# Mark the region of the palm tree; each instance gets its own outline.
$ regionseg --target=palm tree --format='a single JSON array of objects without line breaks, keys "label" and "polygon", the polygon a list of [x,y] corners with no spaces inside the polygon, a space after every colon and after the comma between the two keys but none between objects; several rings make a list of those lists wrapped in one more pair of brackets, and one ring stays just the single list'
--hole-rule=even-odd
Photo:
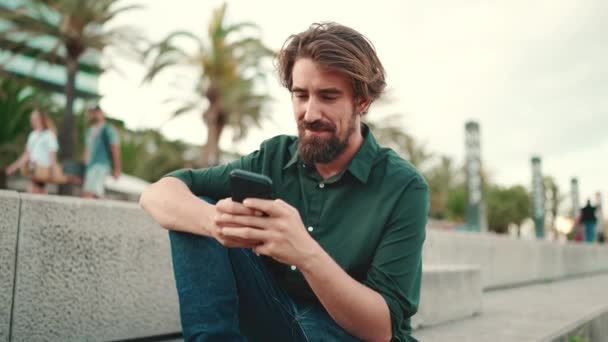
[{"label": "palm tree", "polygon": [[458,170],[454,168],[454,164],[451,158],[447,156],[441,156],[440,162],[428,171],[426,177],[428,184],[431,197],[431,216],[441,218],[448,216],[448,203],[450,191],[457,185]]},{"label": "palm tree", "polygon": [[168,141],[159,132],[155,130],[133,131],[123,130],[121,136],[121,154],[123,157],[123,162],[122,166],[124,172],[152,182],[157,180],[167,173],[173,170],[183,168],[186,162],[183,156],[186,149],[185,145],[178,141]]},{"label": "palm tree", "polygon": [[[253,125],[259,126],[263,115],[263,107],[270,98],[255,92],[259,80],[264,78],[263,60],[274,55],[254,34],[244,30],[258,30],[255,24],[247,22],[227,24],[225,19],[226,3],[213,11],[207,37],[198,37],[189,32],[179,31],[169,34],[166,38],[150,47],[143,58],[152,60],[150,68],[144,78],[144,82],[150,81],[169,66],[187,66],[195,69],[199,81],[195,88],[195,98],[181,103],[180,107],[172,113],[172,117],[194,110],[201,110],[203,120],[208,129],[207,140],[201,154],[201,166],[215,165],[219,160],[219,140],[226,126],[235,128],[234,141],[243,138],[247,133],[247,129]],[[194,42],[198,48],[192,54],[177,46],[176,39],[185,38]]]},{"label": "palm tree", "polygon": [[545,203],[547,203],[550,215],[550,222],[549,224],[551,229],[555,229],[554,224],[559,211],[559,207],[564,198],[560,193],[559,187],[555,180],[552,176],[544,176],[543,180],[545,192]]},{"label": "palm tree", "polygon": [[28,48],[28,42],[38,39],[47,39],[51,37],[54,41],[54,46],[48,51],[39,53],[37,57],[54,63],[58,62],[65,65],[67,74],[65,89],[66,103],[59,136],[61,148],[61,159],[72,159],[74,139],[73,105],[75,97],[75,81],[79,66],[79,61],[85,52],[91,50],[100,53],[106,47],[113,45],[133,46],[138,41],[138,36],[135,31],[128,27],[121,27],[108,30],[103,30],[104,26],[121,13],[140,7],[134,6],[117,7],[120,0],[99,0],[91,1],[69,0],[29,0],[14,10],[0,5],[0,17],[11,24],[0,36],[0,38],[12,42],[11,51],[18,52]]},{"label": "palm tree", "polygon": [[366,123],[374,134],[380,144],[390,147],[410,161],[417,168],[422,169],[425,165],[433,156],[426,148],[425,144],[419,144],[414,137],[407,133],[399,124],[401,115],[397,114],[393,114],[383,117],[377,121],[366,119]]}]

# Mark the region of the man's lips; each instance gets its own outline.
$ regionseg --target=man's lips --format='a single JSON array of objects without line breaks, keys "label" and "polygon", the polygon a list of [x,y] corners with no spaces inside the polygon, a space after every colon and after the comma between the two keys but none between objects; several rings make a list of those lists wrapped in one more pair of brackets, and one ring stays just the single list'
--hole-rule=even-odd
[{"label": "man's lips", "polygon": [[306,129],[306,131],[312,134],[318,134],[316,135],[325,134],[329,134],[333,132],[331,130],[317,129]]}]

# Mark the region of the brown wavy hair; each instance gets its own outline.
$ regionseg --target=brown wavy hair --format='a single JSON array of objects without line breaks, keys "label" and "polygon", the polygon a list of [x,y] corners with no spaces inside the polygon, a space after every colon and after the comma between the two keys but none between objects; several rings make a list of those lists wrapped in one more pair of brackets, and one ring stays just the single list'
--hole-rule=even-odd
[{"label": "brown wavy hair", "polygon": [[345,74],[349,79],[355,98],[370,100],[370,104],[381,95],[386,86],[384,69],[371,42],[365,36],[351,28],[333,22],[313,23],[306,31],[288,37],[279,53],[276,64],[281,84],[290,91],[292,87],[292,72],[295,62],[301,58],[309,58],[327,69]]}]

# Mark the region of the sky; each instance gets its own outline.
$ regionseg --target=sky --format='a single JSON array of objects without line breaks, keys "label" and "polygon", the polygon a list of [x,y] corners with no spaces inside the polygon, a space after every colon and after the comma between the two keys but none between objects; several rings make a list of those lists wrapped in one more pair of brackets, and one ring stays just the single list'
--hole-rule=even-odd
[{"label": "sky", "polygon": [[[482,160],[493,182],[503,185],[531,185],[530,157],[541,156],[543,174],[554,176],[564,194],[569,193],[571,177],[579,178],[581,202],[599,191],[608,197],[608,33],[608,3],[604,0],[422,0],[330,1],[228,0],[227,18],[229,22],[252,21],[259,25],[263,41],[270,47],[278,50],[289,35],[303,31],[313,22],[333,21],[352,27],[365,35],[372,41],[387,72],[389,103],[372,107],[368,115],[380,117],[399,112],[403,128],[437,155],[448,155],[460,164],[464,159],[464,125],[469,119],[480,123]],[[165,101],[170,98],[187,98],[191,94],[195,80],[191,70],[178,69],[166,72],[150,83],[142,84],[145,66],[115,49],[107,49],[103,58],[115,67],[100,77],[99,90],[103,97],[101,104],[111,116],[124,120],[128,128],[158,128],[169,138],[200,144],[205,143],[206,131],[198,112],[189,113],[167,122],[173,105]],[[127,1],[123,4],[139,3],[145,5],[143,9],[126,13],[111,24],[117,26],[128,24],[139,29],[146,38],[156,42],[175,30],[187,30],[199,35],[205,34],[211,12],[221,1],[179,0]],[[255,150],[263,140],[278,134],[296,134],[288,92],[279,86],[276,74],[269,72],[268,93],[275,99],[267,109],[270,119],[259,129],[252,130],[246,139],[234,145],[227,133],[220,143],[222,148],[243,153]]]}]

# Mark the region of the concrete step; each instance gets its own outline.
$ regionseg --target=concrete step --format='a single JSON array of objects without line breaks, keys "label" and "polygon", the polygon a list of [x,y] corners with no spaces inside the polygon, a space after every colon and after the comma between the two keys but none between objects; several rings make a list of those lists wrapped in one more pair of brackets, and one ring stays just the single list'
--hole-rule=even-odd
[{"label": "concrete step", "polygon": [[421,301],[418,313],[412,318],[412,324],[414,328],[426,327],[473,316],[481,312],[482,294],[482,284],[480,270],[478,266],[458,265],[423,265],[423,273],[421,295]]},{"label": "concrete step", "polygon": [[567,277],[587,275],[600,272],[608,272],[608,247],[601,245],[593,244],[563,243],[552,241],[526,241],[489,233],[483,233],[452,231],[440,231],[430,228],[427,232],[427,239],[424,246],[423,255],[423,262],[427,264],[469,264],[481,266],[482,282],[484,290],[502,288],[523,285],[550,280],[559,280]]},{"label": "concrete step", "polygon": [[599,275],[495,291],[485,292],[483,296],[483,313],[475,317],[415,331],[414,336],[422,341],[490,341],[494,342],[521,341],[569,341],[570,337],[594,336],[590,341],[608,341],[608,331],[601,323],[607,321],[608,305],[608,274]]}]

